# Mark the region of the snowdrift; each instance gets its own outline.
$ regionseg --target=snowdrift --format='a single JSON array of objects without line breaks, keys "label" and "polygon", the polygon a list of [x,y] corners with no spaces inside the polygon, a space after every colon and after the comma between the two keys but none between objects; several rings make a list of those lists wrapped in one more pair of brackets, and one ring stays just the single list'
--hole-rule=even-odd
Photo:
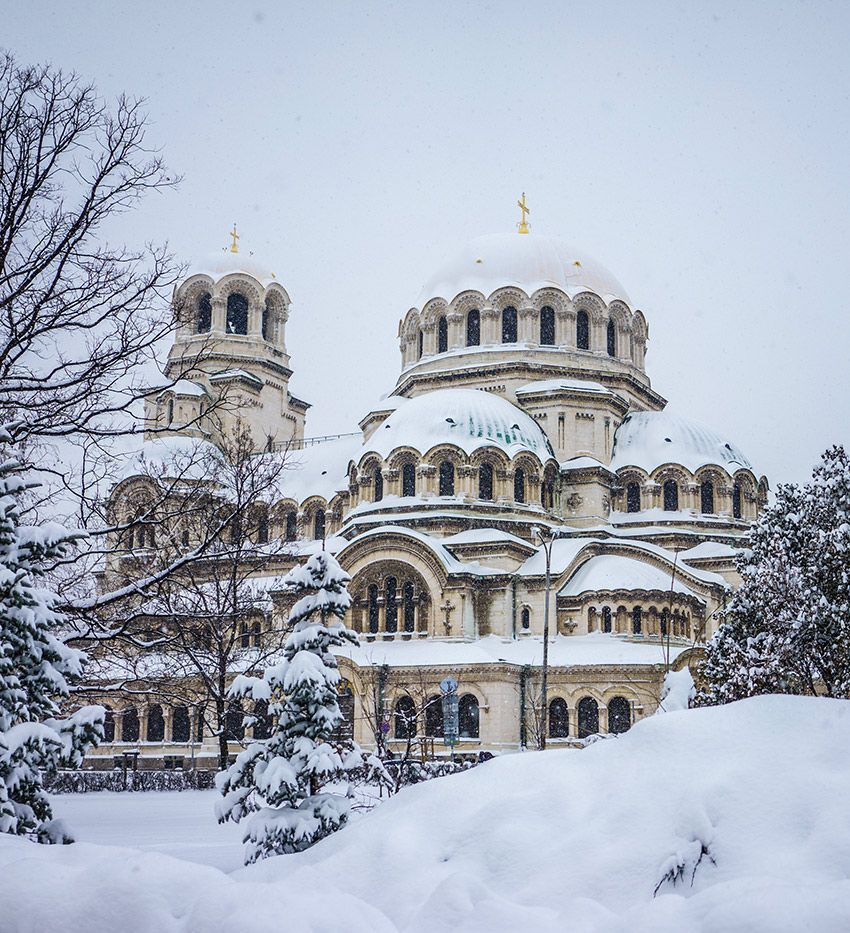
[{"label": "snowdrift", "polygon": [[161,855],[94,845],[41,847],[12,838],[0,839],[0,930],[7,933],[42,930],[138,933],[261,931],[566,931],[652,932],[850,930],[850,703],[826,699],[762,697],[719,708],[669,713],[642,721],[626,735],[600,742],[584,750],[509,755],[461,774],[408,789],[366,817],[303,854],[273,858],[230,875]]}]

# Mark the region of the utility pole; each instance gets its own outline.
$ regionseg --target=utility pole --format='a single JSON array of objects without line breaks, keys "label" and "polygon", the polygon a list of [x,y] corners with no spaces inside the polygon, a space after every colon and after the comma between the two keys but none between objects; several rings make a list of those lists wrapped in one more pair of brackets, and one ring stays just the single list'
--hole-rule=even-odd
[{"label": "utility pole", "polygon": [[538,748],[545,751],[548,729],[548,661],[549,625],[551,578],[551,554],[554,541],[561,535],[557,529],[548,529],[548,538],[540,527],[535,526],[533,533],[541,543],[545,557],[544,629],[543,634],[543,656],[541,682],[541,709]]}]

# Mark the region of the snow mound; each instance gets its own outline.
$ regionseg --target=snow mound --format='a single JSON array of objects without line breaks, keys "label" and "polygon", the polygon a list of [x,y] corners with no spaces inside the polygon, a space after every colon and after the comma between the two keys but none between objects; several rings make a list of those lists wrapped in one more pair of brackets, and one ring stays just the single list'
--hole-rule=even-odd
[{"label": "snow mound", "polygon": [[463,773],[410,788],[359,821],[301,854],[273,858],[230,875],[163,856],[89,845],[41,848],[17,839],[0,839],[0,897],[3,933],[48,929],[100,931],[256,931],[277,930],[418,931],[616,931],[620,933],[722,931],[836,931],[850,929],[850,802],[845,790],[850,758],[850,703],[836,700],[787,697],[760,697],[723,707],[673,712],[641,721],[628,734],[576,751],[563,750],[505,756]]}]

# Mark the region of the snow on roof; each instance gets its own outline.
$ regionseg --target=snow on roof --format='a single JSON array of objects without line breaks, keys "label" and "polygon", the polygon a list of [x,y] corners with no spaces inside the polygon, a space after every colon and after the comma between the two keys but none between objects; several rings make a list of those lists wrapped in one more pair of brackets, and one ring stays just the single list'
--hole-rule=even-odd
[{"label": "snow on roof", "polygon": [[695,559],[730,558],[735,558],[741,549],[733,547],[723,542],[708,541],[704,541],[699,544],[689,549],[680,552],[680,557],[684,560],[689,561]]},{"label": "snow on roof", "polygon": [[286,465],[277,483],[278,498],[290,498],[299,503],[316,494],[329,502],[337,492],[347,489],[348,482],[347,475],[349,463],[358,457],[363,439],[359,434],[352,437],[342,437],[335,440],[319,443],[303,449],[289,451],[286,456]]},{"label": "snow on roof", "polygon": [[531,382],[517,389],[515,393],[518,397],[542,392],[575,391],[615,396],[616,394],[610,389],[597,382],[581,380],[555,379],[550,379]]},{"label": "snow on roof", "polygon": [[202,479],[208,474],[207,456],[216,452],[217,448],[209,441],[191,435],[167,435],[143,442],[142,447],[128,453],[120,475],[122,479],[163,470],[178,470],[185,479]]},{"label": "snow on roof", "polygon": [[626,417],[615,433],[611,470],[618,470],[627,466],[635,466],[648,472],[665,463],[679,464],[693,472],[706,465],[715,464],[725,468],[731,473],[741,468],[753,469],[751,463],[739,449],[712,430],[698,423],[664,412],[635,412]]},{"label": "snow on roof", "polygon": [[[593,544],[605,544],[605,537],[594,537],[586,534],[580,537],[557,538],[553,543],[551,554],[551,574],[556,577],[564,573],[580,554],[583,549]],[[675,556],[672,552],[650,542],[641,540],[618,540],[615,545],[619,551],[626,549],[634,554],[634,560],[639,561],[642,554],[660,557],[672,567]],[[520,576],[532,576],[545,574],[545,555],[541,546],[535,554],[528,558],[517,571]],[[727,586],[726,581],[719,574],[688,566],[687,573],[690,577],[698,579],[707,584]],[[669,576],[665,575],[669,586]]]},{"label": "snow on roof", "polygon": [[438,297],[450,301],[463,291],[474,290],[488,296],[498,289],[508,286],[520,287],[529,295],[544,287],[558,287],[571,297],[581,292],[592,291],[607,301],[615,299],[630,303],[627,293],[613,275],[601,264],[570,246],[559,238],[533,233],[522,235],[515,233],[502,233],[478,237],[468,242],[425,283],[415,303],[420,310],[431,299]]},{"label": "snow on roof", "polygon": [[464,562],[456,558],[444,545],[443,540],[413,529],[398,525],[383,525],[368,530],[358,535],[348,543],[353,544],[361,542],[372,537],[394,534],[415,539],[430,549],[449,573],[464,573],[482,576],[503,574],[505,570],[485,566],[478,562]]},{"label": "snow on roof", "polygon": [[438,389],[416,397],[395,411],[383,422],[363,445],[363,453],[374,452],[386,459],[393,450],[403,447],[410,447],[423,454],[440,444],[453,444],[469,454],[482,447],[498,447],[510,457],[524,451],[534,453],[542,462],[553,456],[548,440],[538,424],[526,413],[499,396],[478,389]]},{"label": "snow on roof", "polygon": [[208,394],[206,389],[202,384],[185,379],[179,379],[171,385],[167,387],[160,392],[158,398],[170,392],[176,395],[189,396],[205,396]]},{"label": "snow on roof", "polygon": [[578,456],[570,459],[559,464],[561,470],[571,470],[589,468],[601,468],[610,471],[610,467],[608,467],[600,461],[595,458],[588,456]]},{"label": "snow on roof", "polygon": [[508,532],[495,528],[473,528],[446,537],[441,539],[443,544],[449,546],[459,545],[482,544],[498,542],[517,544],[527,548],[534,547],[530,542]]},{"label": "snow on roof", "polygon": [[[362,640],[359,646],[348,645],[334,650],[335,654],[348,657],[361,667],[386,664],[393,668],[420,666],[460,667],[501,662],[519,666],[542,666],[542,637],[525,637],[515,640],[490,635],[470,642],[430,639],[418,641],[397,640],[368,642]],[[625,664],[646,665],[664,664],[664,649],[660,644],[636,643],[610,634],[594,633],[588,635],[556,636],[549,641],[548,663],[555,667]],[[671,647],[671,657],[677,656],[684,648]],[[458,692],[464,693],[462,681]]]},{"label": "snow on roof", "polygon": [[246,370],[237,368],[220,372],[210,376],[210,381],[214,382],[237,378],[242,378],[247,379],[256,383],[262,384],[262,379]]},{"label": "snow on roof", "polygon": [[672,580],[672,575],[639,559],[619,555],[603,554],[591,558],[580,567],[560,590],[558,595],[577,596],[587,592],[623,589],[627,590],[670,591],[672,581],[675,592],[699,598],[693,591],[678,579]]},{"label": "snow on roof", "polygon": [[253,253],[241,251],[235,254],[224,248],[190,264],[188,276],[203,274],[215,280],[234,273],[244,273],[251,276],[266,285],[277,280],[275,273],[254,257]]}]

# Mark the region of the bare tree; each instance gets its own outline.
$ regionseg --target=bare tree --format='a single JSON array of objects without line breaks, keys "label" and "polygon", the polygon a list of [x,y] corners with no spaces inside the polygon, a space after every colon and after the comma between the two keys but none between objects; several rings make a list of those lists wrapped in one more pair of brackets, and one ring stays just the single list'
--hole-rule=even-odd
[{"label": "bare tree", "polygon": [[[285,546],[272,533],[274,516],[271,510],[286,463],[286,453],[255,454],[249,429],[239,423],[215,445],[199,443],[197,451],[156,466],[137,480],[157,511],[166,508],[168,515],[148,514],[144,505],[140,517],[130,523],[115,522],[122,543],[111,563],[106,586],[112,593],[126,592],[126,598],[107,607],[100,606],[98,622],[78,633],[84,643],[107,642],[102,649],[93,648],[91,673],[101,693],[145,696],[207,710],[206,728],[218,738],[220,768],[227,766],[228,738],[242,722],[242,713],[233,709],[226,692],[235,673],[258,674],[279,655],[288,630],[271,624],[269,587],[292,559]],[[140,577],[148,582],[140,592],[133,592]]]}]

